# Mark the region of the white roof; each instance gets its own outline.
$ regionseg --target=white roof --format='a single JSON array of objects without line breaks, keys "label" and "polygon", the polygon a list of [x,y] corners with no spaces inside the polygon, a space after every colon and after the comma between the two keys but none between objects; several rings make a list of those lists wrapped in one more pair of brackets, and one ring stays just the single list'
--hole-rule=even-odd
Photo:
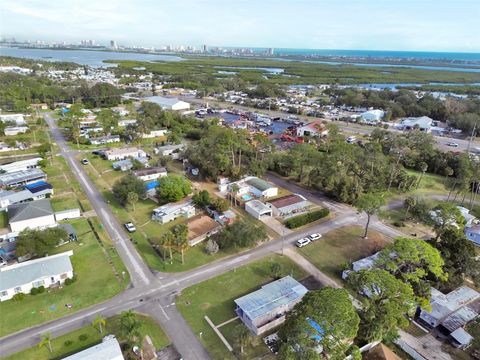
[{"label": "white roof", "polygon": [[258,200],[251,200],[245,203],[246,208],[247,207],[249,207],[260,213],[267,211],[271,211],[271,209],[266,205],[260,201]]},{"label": "white roof", "polygon": [[152,96],[144,99],[146,101],[148,101],[156,104],[162,107],[163,108],[170,108],[176,105],[181,105],[187,107],[191,106],[187,103],[178,99],[179,98],[172,98],[157,96]]},{"label": "white roof", "polygon": [[189,201],[180,203],[171,204],[167,204],[160,207],[154,209],[153,211],[156,215],[165,216],[169,214],[173,213],[184,208],[188,210],[190,208],[194,208],[190,199]]},{"label": "white roof", "polygon": [[359,260],[352,263],[352,269],[356,272],[357,272],[361,270],[367,270],[372,268],[379,257],[380,256],[380,252],[378,252],[374,254],[365,258]]},{"label": "white roof", "polygon": [[423,117],[412,117],[406,118],[401,121],[402,125],[410,127],[415,127],[413,126],[418,125],[420,129],[427,129],[431,127],[432,125],[433,120],[430,118],[426,116],[421,116]]},{"label": "white roof", "polygon": [[124,358],[119,344],[117,340],[113,335],[110,335],[105,337],[101,343],[86,349],[82,351],[62,359],[65,360],[124,360]]},{"label": "white roof", "polygon": [[450,334],[454,340],[455,339],[459,344],[464,345],[468,345],[473,339],[473,337],[467,332],[462,328],[458,328],[458,329],[454,331]]}]

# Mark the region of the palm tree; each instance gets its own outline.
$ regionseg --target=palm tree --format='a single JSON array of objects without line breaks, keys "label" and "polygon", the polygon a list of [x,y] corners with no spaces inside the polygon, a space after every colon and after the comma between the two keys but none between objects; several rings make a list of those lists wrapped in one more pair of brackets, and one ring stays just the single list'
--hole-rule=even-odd
[{"label": "palm tree", "polygon": [[233,196],[233,200],[236,207],[237,203],[236,194],[238,193],[239,189],[239,188],[238,184],[234,183],[230,186],[231,190],[231,196]]},{"label": "palm tree", "polygon": [[40,348],[46,346],[47,346],[51,354],[53,351],[51,343],[51,334],[49,333],[45,333],[47,334],[42,335],[41,341],[39,342],[38,347]]},{"label": "palm tree", "polygon": [[182,260],[182,264],[184,264],[184,252],[189,248],[188,235],[188,229],[186,225],[184,224],[180,224],[175,226],[172,230],[173,236],[174,234],[174,239],[175,247],[181,252]]},{"label": "palm tree", "polygon": [[428,169],[428,164],[424,162],[421,162],[419,166],[422,173],[417,184],[417,190],[420,185],[425,173]]},{"label": "palm tree", "polygon": [[240,348],[241,355],[242,354],[244,353],[244,347],[248,346],[251,342],[252,340],[252,336],[250,332],[243,324],[239,324],[234,328],[234,332],[235,336],[234,337]]},{"label": "palm tree", "polygon": [[138,202],[139,197],[137,193],[133,191],[132,191],[127,194],[127,202],[133,206],[133,210],[135,211],[135,203]]},{"label": "palm tree", "polygon": [[96,315],[98,316],[93,320],[92,325],[94,327],[98,327],[100,334],[103,334],[103,329],[106,325],[106,319],[100,315]]},{"label": "palm tree", "polygon": [[137,320],[135,313],[132,310],[121,312],[120,323],[120,330],[121,334],[125,337],[128,343],[133,344],[141,336],[140,331],[141,326],[141,322]]},{"label": "palm tree", "polygon": [[169,257],[171,261],[172,259],[172,247],[173,247],[175,243],[175,239],[174,234],[170,231],[168,231],[161,237],[160,242],[161,246],[165,249],[165,248],[169,250]]}]

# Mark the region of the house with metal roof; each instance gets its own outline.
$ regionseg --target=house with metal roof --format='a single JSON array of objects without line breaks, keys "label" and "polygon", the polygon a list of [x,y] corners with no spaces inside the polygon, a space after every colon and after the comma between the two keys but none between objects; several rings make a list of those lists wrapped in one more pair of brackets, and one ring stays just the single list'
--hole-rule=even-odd
[{"label": "house with metal roof", "polygon": [[150,181],[155,180],[161,177],[167,176],[167,171],[165,167],[153,167],[149,168],[146,168],[132,171],[132,174],[139,179],[143,181]]},{"label": "house with metal roof", "polygon": [[9,205],[31,201],[35,201],[49,197],[53,194],[53,189],[51,185],[45,182],[41,181],[36,183],[30,184],[25,186],[24,190],[19,191],[5,190],[0,190],[0,211],[5,211]]},{"label": "house with metal roof", "polygon": [[154,209],[152,213],[152,220],[158,221],[163,224],[174,220],[179,217],[192,218],[195,214],[195,208],[193,205],[191,200],[181,202],[177,203],[172,203],[164,205]]},{"label": "house with metal roof", "polygon": [[20,232],[26,229],[43,229],[49,227],[56,226],[55,215],[49,199],[43,199],[25,203],[14,204],[7,207],[7,210],[10,228],[12,232]]},{"label": "house with metal roof", "polygon": [[40,167],[38,166],[39,162],[43,159],[40,157],[33,157],[33,158],[16,161],[11,161],[4,163],[0,165],[0,171],[8,173],[10,173],[18,171],[31,169]]},{"label": "house with metal roof", "polygon": [[235,312],[243,323],[256,335],[261,334],[281,324],[285,321],[286,313],[290,311],[303,297],[308,291],[304,286],[290,276],[287,276],[263,286],[258,290],[239,298],[234,301],[237,306]]},{"label": "house with metal roof", "polygon": [[110,149],[105,151],[105,155],[106,159],[112,161],[119,160],[123,160],[129,158],[146,158],[147,154],[142,150],[135,147],[131,147],[127,148],[120,148]]},{"label": "house with metal roof", "polygon": [[46,174],[42,170],[34,168],[29,169],[17,171],[9,173],[0,174],[0,187],[16,187],[28,184],[39,181],[43,181],[46,180]]},{"label": "house with metal roof", "polygon": [[480,293],[470,287],[462,286],[445,295],[435,288],[431,288],[431,311],[421,309],[419,319],[427,327],[436,329],[441,333],[445,335],[451,336],[453,340],[459,342],[459,346],[468,346],[462,342],[468,338],[462,331],[456,331],[463,328],[471,321],[477,318],[480,313]]},{"label": "house with metal roof", "polygon": [[272,209],[260,201],[255,199],[249,201],[245,203],[245,211],[254,217],[254,218],[259,219],[266,217],[271,217],[272,215]]},{"label": "house with metal roof", "polygon": [[73,251],[66,252],[7,266],[0,267],[0,301],[10,300],[16,294],[20,293],[29,294],[32,288],[43,286],[46,288],[57,285],[63,284],[67,278],[73,278],[73,268],[69,257],[73,255]]},{"label": "house with metal roof", "polygon": [[100,145],[118,142],[120,142],[120,136],[118,135],[106,135],[108,136],[103,136],[89,139],[91,145]]},{"label": "house with metal roof", "polygon": [[117,339],[112,335],[108,335],[103,338],[102,342],[98,344],[79,352],[62,359],[64,360],[124,360],[121,348]]},{"label": "house with metal roof", "polygon": [[164,97],[160,96],[150,96],[152,97],[147,97],[142,100],[149,102],[159,105],[162,109],[167,110],[186,110],[190,109],[190,104],[186,102],[182,101],[177,98]]},{"label": "house with metal roof", "polygon": [[168,145],[157,147],[154,149],[154,153],[158,155],[165,156],[169,156],[173,159],[178,159],[180,156],[181,151],[185,149],[185,145],[183,144],[171,144],[173,145]]},{"label": "house with metal roof", "polygon": [[219,184],[219,188],[220,192],[230,193],[236,184],[238,189],[234,195],[244,202],[251,200],[254,198],[270,198],[278,195],[278,188],[266,181],[257,177],[252,176],[248,176],[238,181],[230,183],[226,181]]},{"label": "house with metal roof", "polygon": [[273,210],[273,216],[285,216],[296,213],[300,212],[307,209],[310,205],[310,203],[304,196],[297,194],[291,194],[267,202],[266,205]]},{"label": "house with metal roof", "polygon": [[405,130],[409,130],[418,129],[425,132],[430,132],[433,125],[433,120],[430,118],[426,116],[423,116],[419,117],[410,117],[402,119],[401,124],[401,125]]}]

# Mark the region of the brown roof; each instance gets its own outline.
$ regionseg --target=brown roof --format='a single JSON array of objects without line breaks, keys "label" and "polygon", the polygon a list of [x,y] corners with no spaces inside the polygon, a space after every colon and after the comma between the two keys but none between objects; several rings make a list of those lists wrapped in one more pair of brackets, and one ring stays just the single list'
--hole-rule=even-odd
[{"label": "brown roof", "polygon": [[305,201],[302,197],[296,194],[291,194],[293,195],[289,195],[278,198],[274,200],[269,201],[270,204],[277,208],[282,208],[288,206]]},{"label": "brown roof", "polygon": [[200,214],[189,219],[187,224],[188,228],[188,240],[192,240],[215,229],[221,225],[208,216]]},{"label": "brown roof", "polygon": [[363,353],[363,357],[362,355],[363,360],[403,360],[386,346],[382,343],[381,343],[376,346],[367,352]]}]

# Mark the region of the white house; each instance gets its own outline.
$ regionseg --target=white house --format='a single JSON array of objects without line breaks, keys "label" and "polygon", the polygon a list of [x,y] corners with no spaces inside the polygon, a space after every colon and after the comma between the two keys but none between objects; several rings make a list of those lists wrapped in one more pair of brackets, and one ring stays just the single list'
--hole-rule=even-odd
[{"label": "white house", "polygon": [[258,200],[252,200],[245,203],[245,208],[246,212],[253,216],[254,218],[259,219],[266,217],[271,217],[272,215],[272,209],[260,201]]},{"label": "white house", "polygon": [[20,232],[26,229],[41,229],[49,227],[56,226],[55,215],[49,199],[43,199],[31,202],[14,204],[7,207],[7,210],[10,228],[12,232]]},{"label": "white house", "polygon": [[21,126],[26,124],[26,122],[23,114],[4,114],[0,115],[0,121],[4,123],[14,123],[18,126]]},{"label": "white house", "polygon": [[272,209],[274,216],[284,216],[295,213],[300,212],[308,208],[310,204],[306,198],[301,195],[297,194],[290,194],[270,201],[265,204]]},{"label": "white house", "polygon": [[123,120],[119,120],[118,122],[118,126],[121,127],[125,127],[131,125],[135,125],[137,124],[137,120],[135,119],[125,119]]},{"label": "white house", "polygon": [[373,109],[375,110],[369,110],[365,112],[364,112],[360,115],[360,119],[364,122],[369,123],[376,123],[380,121],[381,121],[385,114],[386,113],[382,110],[378,109]]},{"label": "white house", "polygon": [[324,136],[328,135],[328,130],[322,120],[317,120],[302,126],[298,127],[297,130],[297,136],[303,137],[304,136],[310,136],[315,137],[320,136]]},{"label": "white house", "polygon": [[166,176],[167,176],[167,170],[163,167],[151,167],[153,168],[148,168],[136,170],[132,172],[134,176],[144,181],[148,181],[155,180],[161,177]]},{"label": "white house", "polygon": [[351,271],[356,272],[358,272],[362,270],[368,270],[373,269],[376,265],[376,263],[380,256],[380,252],[378,252],[371,255],[369,256],[361,259],[352,263],[352,269],[350,270],[344,270],[342,273],[342,279],[347,279],[348,276]]},{"label": "white house", "polygon": [[123,106],[115,106],[117,107],[112,107],[111,110],[117,114],[121,116],[125,116],[129,115],[129,111]]},{"label": "white house", "polygon": [[46,175],[41,169],[32,168],[25,170],[15,171],[8,173],[0,174],[0,187],[15,187],[32,183],[39,181],[42,181],[46,179]]},{"label": "white house", "polygon": [[152,138],[161,137],[166,135],[168,131],[167,129],[160,129],[156,130],[152,130],[147,134],[142,134],[142,138],[146,139],[148,138]]},{"label": "white house", "polygon": [[152,96],[144,99],[142,100],[154,103],[160,106],[162,109],[167,110],[186,110],[190,109],[190,104],[186,102],[182,101],[177,98],[173,98],[157,96]]},{"label": "white house", "polygon": [[43,199],[49,197],[53,194],[53,189],[51,185],[45,182],[40,182],[28,185],[27,185],[24,190],[18,191],[18,192],[10,190],[0,190],[0,211],[6,210],[10,205]]},{"label": "white house", "polygon": [[182,150],[186,147],[184,144],[177,144],[175,145],[167,145],[155,148],[154,151],[155,154],[163,156],[169,156],[173,158],[174,159],[178,159]]},{"label": "white house", "polygon": [[116,143],[120,142],[120,136],[118,135],[107,135],[109,136],[105,136],[94,138],[90,138],[90,143],[93,145],[100,145],[112,143]]},{"label": "white house", "polygon": [[7,173],[37,168],[39,167],[38,163],[43,159],[39,157],[35,157],[30,159],[29,159],[10,162],[0,165],[0,171]]},{"label": "white house", "polygon": [[88,348],[84,350],[64,358],[61,360],[124,360],[123,354],[119,343],[116,338],[112,335],[108,335],[103,338],[101,343]]},{"label": "white house", "polygon": [[277,196],[278,192],[278,188],[267,182],[257,177],[249,176],[239,181],[230,183],[223,183],[219,184],[219,190],[222,192],[230,192],[233,188],[235,184],[239,188],[234,195],[240,197],[244,201],[248,201],[254,198],[261,198],[259,197],[268,198]]},{"label": "white house", "polygon": [[73,255],[73,250],[61,253],[8,266],[0,267],[0,301],[10,300],[15,294],[20,293],[29,294],[32,288],[43,286],[46,288],[56,285],[63,284],[67,278],[73,278],[73,268],[69,257]]},{"label": "white house", "polygon": [[5,136],[14,136],[20,134],[26,133],[29,129],[27,126],[14,126],[12,127],[5,127],[4,132]]},{"label": "white house", "polygon": [[465,234],[468,240],[472,241],[475,245],[480,246],[480,225],[477,224],[469,227],[465,227]]},{"label": "white house", "polygon": [[195,208],[192,204],[191,200],[187,200],[189,201],[179,203],[171,204],[167,204],[160,207],[154,209],[152,215],[152,220],[158,221],[163,224],[172,221],[181,216],[182,216],[188,219],[195,215]]},{"label": "white house", "polygon": [[123,160],[132,157],[146,157],[147,155],[144,151],[135,147],[130,147],[132,148],[123,148],[106,150],[105,152],[105,156],[108,160],[112,161],[119,160]]}]

